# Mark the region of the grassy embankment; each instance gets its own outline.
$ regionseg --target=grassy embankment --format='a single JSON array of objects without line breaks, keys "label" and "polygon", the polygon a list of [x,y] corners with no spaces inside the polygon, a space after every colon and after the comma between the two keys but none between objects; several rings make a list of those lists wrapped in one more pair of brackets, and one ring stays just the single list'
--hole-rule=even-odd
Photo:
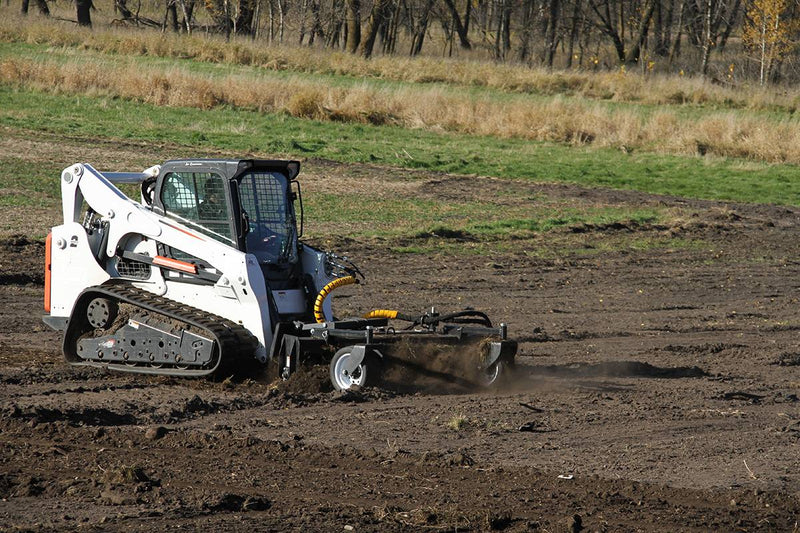
[{"label": "grassy embankment", "polygon": [[[718,159],[709,162],[663,155],[635,154],[518,140],[415,131],[395,127],[329,123],[297,119],[283,115],[250,113],[229,109],[202,110],[153,106],[108,98],[63,96],[4,88],[0,90],[0,123],[10,139],[43,136],[62,146],[69,160],[59,160],[57,151],[40,155],[4,153],[0,160],[7,172],[0,207],[14,209],[28,206],[57,211],[59,204],[57,178],[62,167],[77,159],[96,161],[105,168],[139,168],[169,157],[219,154],[300,157],[311,156],[349,162],[415,166],[433,170],[450,170],[540,181],[562,181],[664,192],[681,191],[683,195],[763,201],[800,200],[795,167]],[[331,233],[379,239],[399,251],[489,252],[520,247],[518,239],[539,237],[528,253],[547,255],[576,251],[586,253],[629,248],[676,248],[699,244],[672,238],[635,235],[573,235],[556,230],[566,227],[622,221],[642,224],[664,222],[689,214],[661,207],[639,208],[560,199],[542,194],[520,197],[493,193],[487,200],[469,198],[440,201],[399,194],[375,194],[382,189],[392,190],[391,183],[381,181],[379,167],[365,173],[374,177],[366,186],[326,189],[323,182],[305,195],[309,236],[320,238]],[[442,229],[470,234],[475,240],[464,245],[445,240],[423,238]]]},{"label": "grassy embankment", "polygon": [[162,106],[183,106],[207,109],[226,107],[269,113],[285,113],[294,117],[335,122],[401,126],[405,128],[541,141],[659,153],[737,157],[761,161],[800,163],[800,122],[787,112],[743,109],[719,111],[712,106],[666,106],[585,100],[577,97],[517,95],[491,89],[465,91],[463,87],[402,82],[369,82],[317,74],[276,75],[273,71],[248,67],[208,69],[207,64],[185,60],[154,60],[84,52],[72,49],[67,53],[16,43],[1,46],[0,79],[12,86],[55,92],[119,97]]},{"label": "grassy embankment", "polygon": [[[741,120],[764,132],[798,129],[781,111],[757,109],[726,110],[727,117],[719,117],[718,104],[669,106],[665,112],[645,103],[585,102],[578,98],[520,95],[486,84],[476,89],[453,80],[434,86],[390,79],[367,82],[348,76],[315,71],[287,73],[256,67],[173,59],[171,53],[148,56],[116,56],[95,45],[86,50],[14,43],[0,46],[0,123],[14,136],[42,130],[79,139],[137,140],[169,144],[169,152],[186,155],[216,152],[309,157],[541,181],[560,181],[713,199],[800,204],[800,173],[795,165],[761,163],[776,156],[745,149],[751,160],[659,154],[647,150],[669,151],[676,141],[667,137],[661,145],[641,133],[671,112],[674,132],[710,120],[736,126]],[[309,220],[333,224],[337,221],[361,221],[348,227],[358,235],[398,240],[397,249],[428,250],[432,245],[404,244],[403,239],[449,230],[466,233],[476,240],[467,247],[479,252],[506,247],[511,239],[526,238],[566,226],[631,220],[635,223],[659,222],[683,215],[673,210],[570,203],[542,196],[514,202],[471,200],[440,202],[432,200],[373,196],[367,191],[320,191],[306,197]],[[55,182],[42,182],[41,175],[55,176],[68,161],[54,161],[46,169],[27,158],[5,153],[1,161],[9,170],[0,205],[8,207],[31,205],[46,208],[59,205]],[[542,129],[524,128],[536,116],[559,115],[559,110],[577,120],[586,120],[586,110],[617,126],[616,141],[606,132],[563,133],[540,135]],[[658,242],[606,242],[608,248],[688,245],[666,237]],[[623,144],[618,121],[639,132],[627,138],[640,144]],[[504,130],[476,128],[476,120],[492,117]],[[564,242],[565,247],[583,248],[584,243]],[[558,142],[530,142],[540,137]],[[513,121],[522,112],[528,119]],[[91,147],[83,159],[91,160]]]}]

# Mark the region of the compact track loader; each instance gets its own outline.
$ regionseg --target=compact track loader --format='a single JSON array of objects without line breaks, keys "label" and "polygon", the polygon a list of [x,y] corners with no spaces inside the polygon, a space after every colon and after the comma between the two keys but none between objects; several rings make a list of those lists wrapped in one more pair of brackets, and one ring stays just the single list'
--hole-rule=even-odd
[{"label": "compact track loader", "polygon": [[[385,364],[395,362],[426,373],[447,375],[479,385],[492,385],[513,365],[517,344],[508,338],[505,324],[495,328],[485,314],[471,309],[443,315],[432,309],[422,315],[409,315],[390,310],[375,310],[360,318],[335,320],[329,293],[341,285],[356,283],[362,272],[348,260],[302,243],[303,215],[298,162],[258,160],[174,160],[138,173],[99,172],[87,164],[73,164],[61,173],[63,224],[52,228],[46,243],[44,323],[63,332],[63,352],[68,363],[121,371],[178,376],[231,375],[255,361],[275,364],[279,375],[287,378],[304,363],[329,362],[332,384],[339,390],[376,383]],[[114,184],[138,184],[141,196],[140,203],[129,198]],[[429,363],[443,354],[459,362],[446,367]]]}]

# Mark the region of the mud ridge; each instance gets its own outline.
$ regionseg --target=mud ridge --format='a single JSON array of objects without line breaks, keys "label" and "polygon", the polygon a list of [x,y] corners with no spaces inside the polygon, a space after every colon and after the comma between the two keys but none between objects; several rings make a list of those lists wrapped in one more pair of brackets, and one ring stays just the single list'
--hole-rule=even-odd
[{"label": "mud ridge", "polygon": [[687,367],[658,367],[651,364],[637,361],[611,361],[613,362],[590,363],[574,363],[563,365],[533,366],[528,372],[533,376],[556,376],[569,378],[604,377],[673,379],[708,377],[708,373],[697,366]]},{"label": "mud ridge", "polygon": [[19,418],[36,423],[66,422],[72,425],[81,426],[109,426],[132,425],[137,424],[137,418],[127,412],[117,412],[103,408],[71,409],[66,410],[52,409],[37,407],[25,409],[20,409],[15,406],[6,409],[8,417]]}]

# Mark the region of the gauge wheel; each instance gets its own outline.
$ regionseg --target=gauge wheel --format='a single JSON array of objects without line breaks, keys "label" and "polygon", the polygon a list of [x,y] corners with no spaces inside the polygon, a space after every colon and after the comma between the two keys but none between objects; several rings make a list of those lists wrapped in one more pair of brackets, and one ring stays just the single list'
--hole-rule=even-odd
[{"label": "gauge wheel", "polygon": [[479,373],[478,380],[478,384],[482,387],[488,388],[498,386],[508,381],[510,374],[513,369],[511,364],[505,361],[498,361]]},{"label": "gauge wheel", "polygon": [[337,351],[330,363],[330,379],[335,389],[339,391],[346,391],[355,386],[361,387],[373,385],[377,381],[379,370],[374,363],[370,364],[368,356],[351,372],[347,370],[348,363],[348,359],[352,357],[353,346],[348,346]]}]

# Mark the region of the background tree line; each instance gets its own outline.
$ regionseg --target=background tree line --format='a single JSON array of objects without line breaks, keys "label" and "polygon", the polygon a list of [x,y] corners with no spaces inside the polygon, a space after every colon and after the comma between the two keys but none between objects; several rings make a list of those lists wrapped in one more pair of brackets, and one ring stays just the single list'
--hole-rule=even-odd
[{"label": "background tree line", "polygon": [[[368,58],[375,54],[406,54],[469,55],[550,68],[639,69],[643,72],[664,71],[708,75],[723,82],[735,76],[755,76],[763,83],[797,77],[797,43],[800,26],[800,0],[199,0],[133,0],[113,0],[114,23],[150,26],[166,31],[185,32],[204,31],[289,44],[342,50]],[[78,24],[91,26],[92,0],[73,0]],[[66,0],[33,0],[36,9],[43,15],[51,14],[47,3]],[[22,13],[29,12],[31,0],[22,0]]]}]

